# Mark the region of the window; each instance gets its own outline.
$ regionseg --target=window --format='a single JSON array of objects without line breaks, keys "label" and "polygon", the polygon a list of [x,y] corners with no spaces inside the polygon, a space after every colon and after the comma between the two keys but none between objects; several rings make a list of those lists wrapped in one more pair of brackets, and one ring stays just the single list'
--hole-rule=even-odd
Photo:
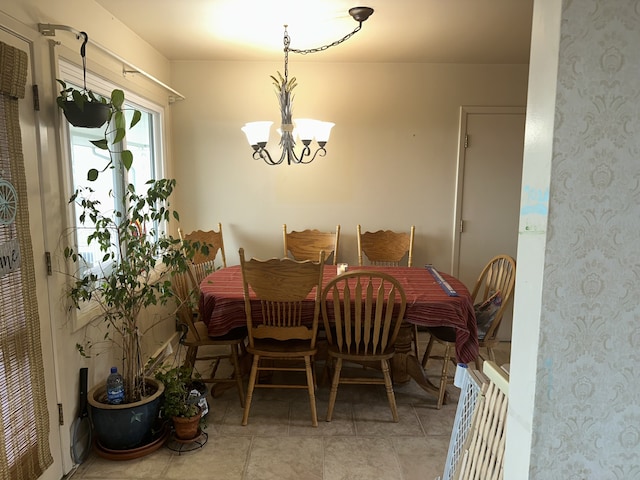
[{"label": "window", "polygon": [[[67,190],[68,197],[81,186],[88,186],[94,190],[92,198],[100,201],[105,210],[120,210],[123,206],[118,204],[127,185],[132,183],[138,192],[144,191],[145,184],[148,180],[162,177],[161,138],[162,108],[147,101],[125,90],[125,108],[129,124],[134,109],[141,111],[142,117],[135,127],[127,132],[126,146],[133,154],[134,159],[132,168],[127,171],[117,165],[102,172],[109,162],[109,153],[96,147],[89,141],[104,138],[104,127],[93,129],[75,127],[65,122],[68,127],[68,148],[69,158]],[[99,269],[103,254],[95,243],[88,244],[87,239],[91,232],[89,221],[85,220],[84,227],[80,224],[79,217],[81,212],[75,210],[71,204],[69,214],[71,226],[76,238],[70,240],[77,245],[77,250],[86,262],[80,268],[87,269]],[[65,62],[60,61],[60,78],[68,84],[77,86],[83,83],[81,69]],[[87,72],[87,88],[98,94],[108,97],[114,88],[121,88]],[[79,314],[78,327],[83,325],[91,318],[89,310],[85,306]],[[87,179],[87,173],[92,167],[101,172],[96,181],[90,183]]]}]

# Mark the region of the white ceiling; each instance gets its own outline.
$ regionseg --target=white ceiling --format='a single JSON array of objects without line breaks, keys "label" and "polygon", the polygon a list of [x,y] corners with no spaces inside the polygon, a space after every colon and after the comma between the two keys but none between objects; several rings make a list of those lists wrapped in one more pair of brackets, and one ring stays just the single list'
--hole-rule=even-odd
[{"label": "white ceiling", "polygon": [[362,26],[362,30],[343,44],[312,55],[296,55],[296,61],[371,62],[484,63],[528,63],[530,42],[533,0],[95,0],[170,60],[213,60],[276,61],[283,57],[283,24],[287,24],[292,48],[307,49],[323,46],[341,38],[359,25],[348,14],[349,8],[362,5],[374,8],[375,12]]}]

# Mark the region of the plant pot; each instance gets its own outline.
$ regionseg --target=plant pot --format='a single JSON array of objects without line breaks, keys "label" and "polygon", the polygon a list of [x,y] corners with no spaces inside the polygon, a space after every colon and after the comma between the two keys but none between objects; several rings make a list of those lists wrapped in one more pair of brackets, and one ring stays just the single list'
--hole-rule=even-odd
[{"label": "plant pot", "polygon": [[196,438],[199,434],[199,425],[202,413],[201,408],[196,416],[188,417],[180,417],[174,416],[172,419],[176,437],[181,440],[190,440]]},{"label": "plant pot", "polygon": [[159,412],[161,396],[164,391],[164,385],[156,379],[147,378],[146,382],[157,389],[155,393],[137,402],[115,405],[100,402],[101,398],[106,398],[106,384],[101,384],[93,388],[88,394],[88,401],[90,408],[90,413],[95,436],[100,446],[110,450],[125,450],[139,447],[153,440],[153,429]]},{"label": "plant pot", "polygon": [[82,110],[76,105],[74,101],[65,101],[63,111],[66,118],[73,126],[88,128],[98,128],[104,125],[108,119],[111,105],[98,102],[85,102]]},{"label": "plant pot", "polygon": [[[207,400],[207,388],[205,383],[198,380],[193,380],[187,387],[190,393],[190,403],[197,404],[200,408],[202,418],[207,415],[209,411],[209,406]],[[193,390],[197,390],[199,393],[198,397],[193,397]]]}]

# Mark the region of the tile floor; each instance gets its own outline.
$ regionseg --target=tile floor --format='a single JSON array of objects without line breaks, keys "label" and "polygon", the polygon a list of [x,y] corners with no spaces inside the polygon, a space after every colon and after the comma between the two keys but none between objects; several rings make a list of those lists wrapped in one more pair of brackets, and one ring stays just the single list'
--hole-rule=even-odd
[{"label": "tile floor", "polygon": [[[248,426],[241,426],[242,410],[235,390],[229,390],[215,398],[208,397],[210,409],[207,420],[208,442],[199,450],[177,453],[165,447],[143,458],[125,461],[110,461],[93,454],[73,474],[73,479],[146,480],[150,479],[265,480],[357,480],[361,479],[408,480],[433,480],[443,473],[459,390],[452,386],[448,387],[451,401],[440,410],[435,409],[435,398],[420,389],[414,382],[394,387],[400,420],[393,423],[383,386],[340,385],[332,422],[325,422],[329,386],[321,383],[317,392],[318,428],[311,427],[308,399],[306,390],[279,390],[259,389],[255,391]],[[505,345],[497,359],[499,364],[507,363],[509,344]],[[435,382],[440,362],[434,362],[427,373]]]}]

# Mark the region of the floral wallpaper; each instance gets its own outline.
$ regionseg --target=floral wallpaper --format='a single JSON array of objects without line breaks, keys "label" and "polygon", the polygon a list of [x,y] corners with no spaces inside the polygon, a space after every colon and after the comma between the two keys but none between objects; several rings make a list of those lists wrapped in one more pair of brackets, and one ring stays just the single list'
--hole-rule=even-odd
[{"label": "floral wallpaper", "polygon": [[640,2],[628,0],[564,0],[562,10],[559,63],[545,267],[542,296],[541,328],[530,469],[531,479],[640,479]]}]

